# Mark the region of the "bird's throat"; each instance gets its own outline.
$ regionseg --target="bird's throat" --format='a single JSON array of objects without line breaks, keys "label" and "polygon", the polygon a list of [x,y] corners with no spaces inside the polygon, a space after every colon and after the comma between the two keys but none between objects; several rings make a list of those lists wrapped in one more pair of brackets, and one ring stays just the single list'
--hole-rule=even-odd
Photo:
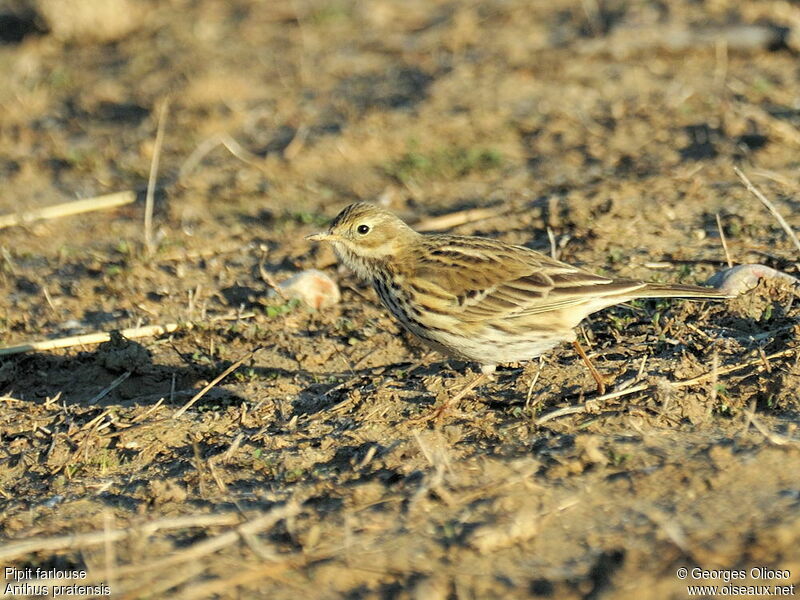
[{"label": "bird's throat", "polygon": [[338,258],[343,263],[361,279],[367,281],[372,281],[377,273],[381,269],[384,259],[375,258],[356,253],[344,244],[338,243],[333,246]]}]

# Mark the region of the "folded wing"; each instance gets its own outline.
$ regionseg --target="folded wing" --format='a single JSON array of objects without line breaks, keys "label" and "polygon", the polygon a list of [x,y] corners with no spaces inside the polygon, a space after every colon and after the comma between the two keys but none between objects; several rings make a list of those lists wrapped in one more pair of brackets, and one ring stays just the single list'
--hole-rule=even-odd
[{"label": "folded wing", "polygon": [[520,317],[553,311],[584,303],[593,304],[605,297],[625,295],[645,286],[644,282],[609,279],[550,258],[540,253],[521,246],[509,246],[484,239],[449,237],[439,237],[437,245],[426,248],[424,255],[416,262],[417,268],[411,279],[417,291],[452,314],[457,312],[461,321],[482,321],[487,319]]}]

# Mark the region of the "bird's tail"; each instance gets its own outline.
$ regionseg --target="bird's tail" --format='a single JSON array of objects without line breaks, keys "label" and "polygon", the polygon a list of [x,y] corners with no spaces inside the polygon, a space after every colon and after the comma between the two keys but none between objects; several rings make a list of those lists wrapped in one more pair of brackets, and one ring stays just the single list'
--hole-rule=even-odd
[{"label": "bird's tail", "polygon": [[648,283],[643,287],[636,290],[631,294],[636,298],[694,298],[717,299],[731,298],[736,296],[714,288],[690,285],[674,284]]}]

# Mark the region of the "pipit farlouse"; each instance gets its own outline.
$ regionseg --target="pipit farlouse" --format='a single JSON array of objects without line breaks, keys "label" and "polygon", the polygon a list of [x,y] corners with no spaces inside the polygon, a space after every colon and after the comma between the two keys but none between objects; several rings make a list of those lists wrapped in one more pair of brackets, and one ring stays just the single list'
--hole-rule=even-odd
[{"label": "pipit farlouse", "polygon": [[435,349],[453,357],[479,363],[483,372],[446,404],[454,404],[495,370],[497,364],[525,361],[535,358],[562,342],[573,342],[595,377],[601,395],[604,388],[603,381],[577,343],[574,328],[588,315],[608,307],[635,299],[672,297],[718,299],[730,296],[715,289],[688,285],[650,283],[637,280],[607,278],[556,260],[528,248],[485,238],[436,234],[419,234],[390,212],[370,204],[356,203],[344,208],[331,223],[327,232],[310,235],[306,239],[332,243],[338,258],[358,276],[372,284],[382,302],[406,329]]}]

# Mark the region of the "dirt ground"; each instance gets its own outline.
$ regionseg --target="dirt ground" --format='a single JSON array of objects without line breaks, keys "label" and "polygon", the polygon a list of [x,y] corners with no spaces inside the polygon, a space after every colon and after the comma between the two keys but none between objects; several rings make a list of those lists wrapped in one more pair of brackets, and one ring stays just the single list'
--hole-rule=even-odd
[{"label": "dirt ground", "polygon": [[[614,395],[597,401],[594,381],[567,346],[531,364],[505,368],[437,423],[412,423],[467,382],[477,368],[430,352],[402,332],[367,287],[337,267],[331,251],[303,240],[353,200],[377,201],[415,225],[468,208],[488,209],[480,219],[445,229],[528,245],[559,257],[605,274],[697,284],[727,266],[717,217],[733,263],[760,263],[797,276],[799,253],[777,221],[744,186],[732,169],[737,165],[797,230],[800,226],[800,78],[797,59],[800,7],[789,2],[682,1],[362,0],[162,0],[69,1],[70,9],[54,10],[52,2],[0,1],[0,213],[11,213],[123,190],[137,191],[137,202],[121,208],[6,228],[0,239],[0,341],[3,345],[153,324],[181,323],[173,334],[0,357],[0,567],[85,570],[87,578],[61,584],[106,585],[116,598],[687,598],[687,585],[723,583],[724,573],[692,575],[692,569],[744,571],[746,584],[800,584],[800,294],[789,285],[771,282],[726,303],[649,301],[603,311],[588,320],[581,336]],[[262,271],[279,282],[308,267],[322,269],[342,286],[342,302],[317,312],[271,294]],[[154,218],[154,252],[144,247],[144,201],[160,113],[166,105]],[[244,362],[185,412],[178,409],[240,358]],[[783,580],[749,570],[779,569]]]}]

